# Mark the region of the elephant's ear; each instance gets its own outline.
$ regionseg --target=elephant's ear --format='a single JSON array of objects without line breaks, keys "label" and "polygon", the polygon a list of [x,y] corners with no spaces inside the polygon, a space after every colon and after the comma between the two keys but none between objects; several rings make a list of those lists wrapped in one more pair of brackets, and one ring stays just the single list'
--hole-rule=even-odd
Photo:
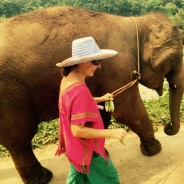
[{"label": "elephant's ear", "polygon": [[[176,54],[178,48],[181,47],[179,43],[178,42],[178,37],[179,35],[178,28],[168,23],[164,22],[157,25],[153,25],[149,28],[150,30],[149,36],[148,34],[145,44],[144,42],[144,56],[142,57],[148,61],[149,61],[151,66],[154,71],[158,71],[158,70],[162,69],[163,65],[166,62]],[[146,52],[145,50],[146,48]]]}]

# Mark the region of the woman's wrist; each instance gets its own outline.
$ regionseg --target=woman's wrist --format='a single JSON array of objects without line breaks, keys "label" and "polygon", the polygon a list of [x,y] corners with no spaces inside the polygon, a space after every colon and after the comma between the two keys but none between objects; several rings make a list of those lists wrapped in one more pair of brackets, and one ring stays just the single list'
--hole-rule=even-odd
[{"label": "woman's wrist", "polygon": [[94,97],[94,99],[97,103],[102,102],[101,97]]}]

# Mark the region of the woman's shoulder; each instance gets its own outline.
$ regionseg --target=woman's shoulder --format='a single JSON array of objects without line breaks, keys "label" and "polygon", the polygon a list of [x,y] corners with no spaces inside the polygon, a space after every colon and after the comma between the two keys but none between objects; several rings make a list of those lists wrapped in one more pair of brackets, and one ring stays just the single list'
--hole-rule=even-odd
[{"label": "woman's shoulder", "polygon": [[77,83],[67,84],[66,84],[62,86],[61,85],[60,92],[62,96],[66,94],[70,94],[74,95],[74,94],[76,95],[89,93],[89,90],[85,83],[79,82],[75,82]]},{"label": "woman's shoulder", "polygon": [[77,95],[82,95],[90,93],[88,88],[85,83],[77,83],[79,84],[74,84],[71,88],[71,92],[76,94]]}]

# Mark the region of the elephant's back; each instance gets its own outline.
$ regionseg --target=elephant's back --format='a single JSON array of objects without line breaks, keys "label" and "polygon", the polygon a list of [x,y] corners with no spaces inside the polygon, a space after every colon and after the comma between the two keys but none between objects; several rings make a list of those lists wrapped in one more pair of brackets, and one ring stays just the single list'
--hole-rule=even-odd
[{"label": "elephant's back", "polygon": [[107,24],[107,18],[112,16],[106,14],[83,9],[79,8],[67,7],[54,7],[41,10],[37,11],[16,16],[5,20],[0,23],[0,65],[11,62],[10,65],[13,63],[16,64],[22,63],[22,67],[25,67],[30,64],[38,64],[44,63],[48,65],[57,63],[71,56],[71,44],[73,40],[80,37],[91,36],[95,37],[98,41],[101,47],[103,40],[107,40],[107,36],[108,36],[106,28]]},{"label": "elephant's back", "polygon": [[12,30],[19,26],[24,25],[24,29],[30,25],[34,25],[36,27],[35,25],[39,24],[43,26],[48,28],[59,27],[64,27],[68,25],[71,27],[75,25],[76,27],[80,27],[85,25],[86,24],[88,25],[93,24],[96,22],[99,24],[103,24],[104,21],[107,16],[112,16],[107,14],[99,12],[96,12],[85,9],[74,7],[61,6],[59,7],[53,7],[40,10],[15,16],[11,18],[6,19],[0,22],[0,28],[3,24],[3,28],[1,28],[0,29],[3,29]]}]

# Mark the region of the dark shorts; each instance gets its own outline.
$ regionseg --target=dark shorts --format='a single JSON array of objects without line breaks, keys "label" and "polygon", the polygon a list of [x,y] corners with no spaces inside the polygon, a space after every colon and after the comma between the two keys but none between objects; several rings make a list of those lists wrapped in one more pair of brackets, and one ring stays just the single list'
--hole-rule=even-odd
[{"label": "dark shorts", "polygon": [[88,174],[84,174],[77,171],[76,170],[73,165],[72,163],[70,166],[70,170],[67,179],[66,184],[120,184],[119,178],[116,170],[110,158],[108,162],[103,158],[103,157],[97,154],[93,154],[92,161],[90,167],[90,173]]}]

